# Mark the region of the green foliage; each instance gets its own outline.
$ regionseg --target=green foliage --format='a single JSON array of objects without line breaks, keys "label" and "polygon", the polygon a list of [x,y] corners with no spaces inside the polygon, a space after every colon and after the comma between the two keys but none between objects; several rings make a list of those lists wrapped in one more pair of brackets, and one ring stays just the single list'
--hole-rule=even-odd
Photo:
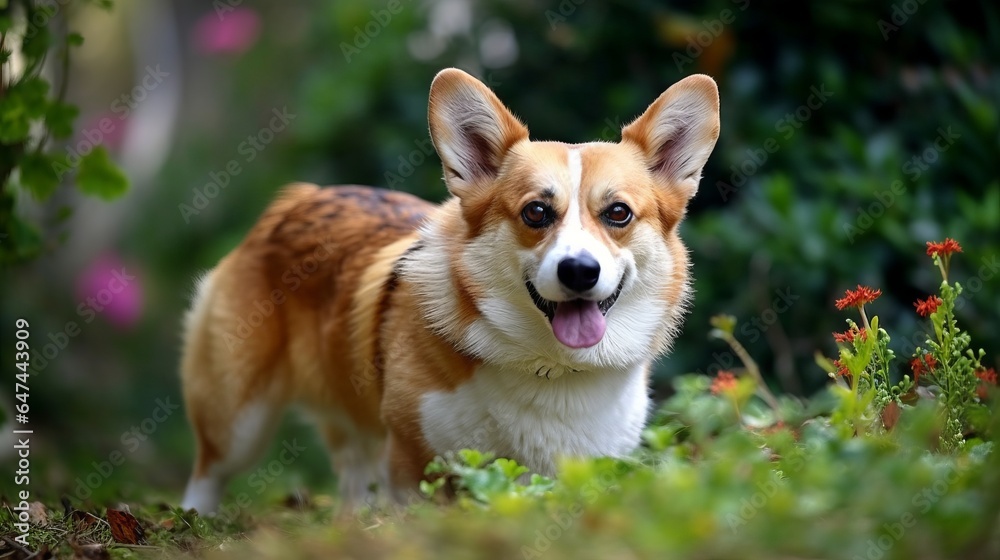
[{"label": "green foliage", "polygon": [[[29,194],[37,201],[46,201],[56,192],[64,176],[79,166],[76,182],[80,192],[109,200],[121,195],[127,190],[127,181],[123,173],[112,163],[103,147],[96,147],[77,161],[71,161],[50,143],[50,139],[63,140],[71,138],[78,108],[64,101],[70,48],[83,44],[82,35],[66,31],[60,38],[56,34],[58,21],[71,6],[82,2],[44,2],[36,0],[15,0],[0,7],[0,120],[0,262],[8,264],[25,262],[39,255],[44,245],[37,226],[16,215],[17,198],[23,193]],[[43,72],[48,57],[54,51],[61,62],[61,88],[55,93]],[[12,65],[12,55],[16,52],[24,69]],[[110,8],[111,3],[106,0],[91,1],[100,7]]]},{"label": "green foliage", "polygon": [[431,552],[430,541],[452,554],[473,549],[483,539],[494,539],[496,548],[521,557],[610,557],[627,550],[634,556],[678,555],[690,557],[866,557],[871,547],[883,558],[961,557],[992,525],[986,500],[974,499],[994,458],[991,444],[979,443],[959,455],[933,453],[934,435],[942,426],[935,406],[926,402],[908,409],[892,432],[846,437],[829,417],[817,416],[794,426],[780,424],[752,429],[739,415],[722,413],[733,404],[724,394],[712,395],[706,376],[687,376],[675,381],[676,394],[665,402],[645,435],[651,445],[629,459],[566,460],[555,480],[534,479],[526,483],[492,463],[489,456],[469,451],[435,463],[434,472],[457,477],[458,509],[438,509],[376,531],[380,547]]},{"label": "green foliage", "polygon": [[110,200],[122,195],[127,189],[127,180],[123,173],[111,162],[104,146],[95,147],[89,154],[81,158],[77,177],[77,184],[80,191],[86,194],[96,196],[106,200]]},{"label": "green foliage", "polygon": [[[404,510],[376,508],[356,519],[347,515],[332,522],[312,506],[300,511],[260,506],[251,525],[221,523],[176,510],[136,509],[158,554],[197,549],[210,557],[271,558],[365,557],[615,558],[623,557],[770,558],[779,557],[849,559],[873,556],[888,559],[976,557],[993,525],[997,495],[990,485],[999,462],[991,443],[976,443],[956,453],[936,453],[935,439],[943,421],[932,403],[924,402],[906,410],[893,431],[846,437],[827,416],[806,414],[800,423],[751,427],[741,416],[720,414],[733,404],[724,394],[713,394],[709,378],[695,375],[675,379],[676,395],[664,402],[647,432],[647,440],[658,441],[627,458],[564,459],[555,479],[531,475],[514,462],[473,450],[464,450],[431,463],[427,470],[436,481],[423,487],[438,498],[448,483],[455,501],[445,504],[416,500]],[[705,414],[714,414],[710,431],[703,428]]]},{"label": "green foliage", "polygon": [[512,460],[504,458],[495,459],[492,454],[464,448],[455,454],[437,458],[426,466],[425,474],[434,476],[433,481],[421,481],[420,490],[426,497],[442,496],[441,490],[447,482],[462,498],[460,502],[487,505],[502,496],[538,496],[550,490],[554,483],[551,479],[532,473],[527,484],[519,484],[518,480],[528,473],[528,469]]}]

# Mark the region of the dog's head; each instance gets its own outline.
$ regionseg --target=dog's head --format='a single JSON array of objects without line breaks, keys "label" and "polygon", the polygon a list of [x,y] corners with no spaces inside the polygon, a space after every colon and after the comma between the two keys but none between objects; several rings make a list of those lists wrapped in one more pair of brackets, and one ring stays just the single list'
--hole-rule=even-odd
[{"label": "dog's head", "polygon": [[719,134],[719,96],[714,80],[701,74],[685,78],[660,95],[639,118],[623,128],[621,142],[576,144],[530,141],[528,131],[484,84],[460,70],[448,69],[438,74],[431,87],[429,113],[431,137],[443,164],[447,189],[459,199],[465,236],[452,258],[474,297],[480,323],[466,333],[467,345],[488,359],[529,361],[540,359],[568,368],[595,366],[622,366],[650,359],[667,348],[678,327],[688,293],[688,259],[676,231]]}]

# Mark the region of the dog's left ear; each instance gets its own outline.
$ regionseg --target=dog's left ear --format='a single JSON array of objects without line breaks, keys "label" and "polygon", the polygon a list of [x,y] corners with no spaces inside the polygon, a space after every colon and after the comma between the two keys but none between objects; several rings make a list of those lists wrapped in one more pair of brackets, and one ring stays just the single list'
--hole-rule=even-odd
[{"label": "dog's left ear", "polygon": [[431,138],[444,165],[445,179],[450,192],[460,198],[479,185],[483,185],[495,178],[505,157],[513,145],[528,138],[528,130],[500,101],[490,89],[469,74],[454,68],[440,71],[432,82],[429,100],[429,121]]},{"label": "dog's left ear", "polygon": [[642,115],[622,129],[622,142],[631,143],[637,146],[645,157],[649,169],[665,186],[681,189],[688,198],[693,197],[697,189],[702,170],[715,145],[720,132],[720,106],[718,89],[714,80],[708,76],[699,74],[690,76],[676,83],[659,96]]}]

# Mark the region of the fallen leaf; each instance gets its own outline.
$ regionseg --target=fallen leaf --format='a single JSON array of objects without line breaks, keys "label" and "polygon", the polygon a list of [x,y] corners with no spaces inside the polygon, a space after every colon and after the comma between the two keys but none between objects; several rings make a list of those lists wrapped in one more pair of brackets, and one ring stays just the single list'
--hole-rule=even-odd
[{"label": "fallen leaf", "polygon": [[888,430],[892,430],[899,418],[901,411],[900,407],[895,401],[891,401],[886,405],[882,411],[881,416],[884,427]]},{"label": "fallen leaf", "polygon": [[39,526],[43,526],[48,524],[48,516],[44,505],[40,502],[36,501],[31,503],[28,508],[28,514],[30,523]]},{"label": "fallen leaf", "polygon": [[107,509],[107,516],[113,538],[119,543],[128,544],[141,544],[145,542],[144,532],[138,521],[133,515],[126,511],[111,509]]}]

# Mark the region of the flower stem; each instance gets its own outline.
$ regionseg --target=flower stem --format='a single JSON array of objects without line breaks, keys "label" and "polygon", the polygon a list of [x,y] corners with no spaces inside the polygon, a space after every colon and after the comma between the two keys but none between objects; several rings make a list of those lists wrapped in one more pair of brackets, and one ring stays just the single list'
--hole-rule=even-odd
[{"label": "flower stem", "polygon": [[760,395],[776,413],[780,409],[776,398],[767,386],[762,377],[758,366],[739,341],[735,337],[728,333],[724,333],[723,338],[727,342],[743,363],[746,370],[756,381],[759,389]]},{"label": "flower stem", "polygon": [[861,317],[866,330],[870,335],[872,334],[871,327],[868,319],[865,312],[863,303],[858,306]]}]

